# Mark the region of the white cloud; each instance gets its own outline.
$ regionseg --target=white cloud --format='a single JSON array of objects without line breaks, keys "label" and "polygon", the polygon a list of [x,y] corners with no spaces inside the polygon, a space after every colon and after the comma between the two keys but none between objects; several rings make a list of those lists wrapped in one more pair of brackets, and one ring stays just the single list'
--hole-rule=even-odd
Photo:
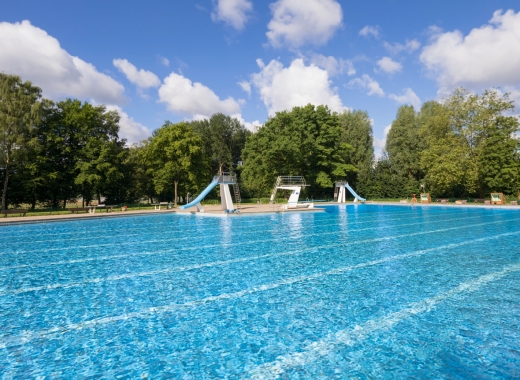
[{"label": "white cloud", "polygon": [[273,17],[267,26],[269,30],[266,34],[271,45],[275,47],[287,46],[296,48],[305,44],[322,44],[328,41],[332,36],[336,29],[341,26],[343,17],[341,5],[334,0],[278,0],[270,5]]},{"label": "white cloud", "polygon": [[381,97],[385,95],[384,91],[381,88],[378,82],[372,79],[369,75],[365,74],[360,78],[353,79],[348,83],[348,87],[353,88],[358,87],[363,88],[368,90],[367,95],[371,96],[372,95],[377,95]]},{"label": "white cloud", "polygon": [[165,78],[163,83],[159,89],[159,101],[166,104],[169,110],[175,113],[188,115],[196,119],[205,118],[209,118],[212,114],[220,112],[228,115],[240,113],[240,107],[239,103],[230,97],[224,100],[222,100],[209,88],[198,82],[194,82],[183,76],[172,72],[169,76]]},{"label": "white cloud", "polygon": [[211,15],[213,22],[222,21],[238,30],[244,29],[245,24],[249,18],[248,14],[252,11],[253,7],[252,2],[248,0],[217,0],[214,6],[214,10]]},{"label": "white cloud", "polygon": [[170,62],[167,58],[160,55],[158,55],[158,58],[161,64],[167,67],[169,67]]},{"label": "white cloud", "polygon": [[114,105],[108,105],[106,107],[108,111],[117,111],[120,116],[119,127],[120,125],[119,138],[125,138],[129,144],[136,143],[146,139],[152,135],[151,131],[145,126],[137,122],[126,113],[122,109],[121,107]]},{"label": "white cloud", "polygon": [[75,97],[85,100],[90,99],[98,102],[119,104],[124,102],[124,87],[108,75],[101,73],[91,64],[71,55],[61,47],[59,41],[41,29],[32,25],[28,20],[18,23],[0,22],[0,70],[7,74],[15,74],[21,76],[23,80],[30,80],[36,85],[42,88],[44,96],[57,100],[66,97]]},{"label": "white cloud", "polygon": [[153,73],[142,69],[138,70],[132,63],[125,59],[114,59],[113,64],[119,71],[123,73],[130,82],[136,85],[140,88],[144,89],[152,87],[158,87],[161,83],[159,78]]},{"label": "white cloud", "polygon": [[248,93],[248,95],[251,95],[251,83],[247,81],[240,81],[242,82],[238,82],[238,84],[244,91]]},{"label": "white cloud", "polygon": [[401,95],[389,94],[389,98],[394,100],[395,101],[399,104],[412,104],[417,112],[420,109],[421,105],[421,101],[420,99],[414,92],[411,88],[407,88],[403,90],[403,94]]},{"label": "white cloud", "polygon": [[288,68],[284,68],[282,63],[276,60],[272,60],[267,66],[261,60],[257,60],[260,72],[251,75],[251,82],[255,88],[259,91],[260,96],[267,108],[270,116],[274,115],[276,111],[290,110],[296,106],[304,106],[308,104],[319,105],[327,105],[331,110],[340,112],[346,109],[343,105],[335,90],[331,87],[328,72],[314,65],[305,66],[303,59],[295,59]]},{"label": "white cloud", "polygon": [[244,125],[247,129],[254,132],[255,131],[263,124],[258,120],[256,120],[252,122],[248,122],[244,120],[241,114],[235,114],[230,116],[233,118],[235,118],[240,121],[240,123]]},{"label": "white cloud", "polygon": [[402,70],[402,65],[398,62],[392,60],[392,59],[388,57],[384,57],[378,61],[377,64],[381,70],[387,73],[392,74],[394,73]]},{"label": "white cloud", "polygon": [[376,38],[379,38],[379,33],[380,27],[376,25],[377,26],[366,25],[366,26],[362,28],[359,32],[359,35],[367,37],[370,35],[371,35]]},{"label": "white cloud", "polygon": [[356,73],[352,60],[337,59],[332,56],[326,56],[319,54],[314,54],[310,59],[311,64],[313,64],[323,69],[327,70],[330,77],[345,73],[350,76]]},{"label": "white cloud", "polygon": [[516,13],[511,10],[506,12],[496,11],[488,24],[472,30],[465,37],[458,29],[452,32],[438,33],[432,37],[432,42],[421,51],[420,59],[432,75],[435,75],[440,86],[450,90],[454,87],[462,85],[475,89],[488,86],[515,85],[520,85],[520,12]]},{"label": "white cloud", "polygon": [[389,52],[393,54],[397,54],[403,51],[410,53],[420,48],[421,44],[418,40],[414,39],[415,40],[406,40],[406,44],[398,44],[400,43],[391,44],[385,41],[384,46]]}]

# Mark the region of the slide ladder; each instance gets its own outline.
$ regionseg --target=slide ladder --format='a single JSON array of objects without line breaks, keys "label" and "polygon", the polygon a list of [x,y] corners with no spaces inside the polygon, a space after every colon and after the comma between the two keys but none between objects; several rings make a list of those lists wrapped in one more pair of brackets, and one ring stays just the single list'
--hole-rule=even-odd
[{"label": "slide ladder", "polygon": [[237,210],[240,209],[241,198],[239,188],[238,183],[234,183],[233,186],[234,193],[235,197],[235,201]]}]

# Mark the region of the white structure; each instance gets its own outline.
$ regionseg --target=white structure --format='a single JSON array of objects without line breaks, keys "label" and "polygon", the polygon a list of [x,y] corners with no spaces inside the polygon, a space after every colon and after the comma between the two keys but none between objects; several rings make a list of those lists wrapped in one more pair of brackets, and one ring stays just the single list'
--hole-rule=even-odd
[{"label": "white structure", "polygon": [[357,201],[365,202],[366,200],[367,199],[361,197],[349,186],[348,182],[344,181],[337,181],[335,184],[334,198],[335,202],[340,203],[345,203],[346,192],[347,188],[354,197],[354,202],[359,202]]},{"label": "white structure", "polygon": [[[214,176],[212,181],[203,192],[196,197],[193,201],[179,208],[183,210],[191,207],[196,206],[198,212],[204,212],[200,203],[205,197],[215,186],[220,185],[221,202],[222,210],[229,212],[238,212],[241,199],[236,176],[232,173],[223,173],[220,175]],[[235,208],[229,187],[232,184],[237,208]]]},{"label": "white structure", "polygon": [[282,205],[282,209],[297,208],[297,207],[308,208],[315,208],[313,203],[298,204],[301,188],[309,185],[307,185],[303,176],[279,176],[276,182],[271,195],[270,202],[272,204],[274,204],[276,194],[278,190],[287,190],[292,191],[289,198],[287,205]]}]

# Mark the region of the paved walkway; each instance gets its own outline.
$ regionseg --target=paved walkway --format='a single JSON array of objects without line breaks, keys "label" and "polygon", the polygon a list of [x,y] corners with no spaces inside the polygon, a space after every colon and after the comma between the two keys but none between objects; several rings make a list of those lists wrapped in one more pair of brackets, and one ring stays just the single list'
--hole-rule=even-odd
[{"label": "paved walkway", "polygon": [[82,219],[88,219],[110,217],[118,217],[125,216],[146,214],[169,213],[175,212],[175,210],[170,210],[164,209],[160,210],[146,209],[148,210],[122,211],[116,211],[108,213],[106,212],[98,212],[93,214],[89,213],[61,214],[49,215],[27,216],[0,218],[0,225],[3,223],[36,222],[55,221],[59,220]]}]

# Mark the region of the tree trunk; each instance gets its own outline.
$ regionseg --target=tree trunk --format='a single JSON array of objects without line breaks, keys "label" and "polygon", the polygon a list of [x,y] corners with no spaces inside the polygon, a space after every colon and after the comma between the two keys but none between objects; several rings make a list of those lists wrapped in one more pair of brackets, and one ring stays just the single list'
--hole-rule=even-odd
[{"label": "tree trunk", "polygon": [[5,169],[5,174],[3,190],[2,197],[2,202],[1,207],[2,211],[5,211],[7,209],[6,204],[6,197],[8,184],[9,174],[9,166],[10,165],[6,164]]},{"label": "tree trunk", "polygon": [[178,181],[174,181],[174,206],[177,207],[177,197]]},{"label": "tree trunk", "polygon": [[67,199],[64,199],[63,202],[63,209],[67,209],[66,208]]}]

